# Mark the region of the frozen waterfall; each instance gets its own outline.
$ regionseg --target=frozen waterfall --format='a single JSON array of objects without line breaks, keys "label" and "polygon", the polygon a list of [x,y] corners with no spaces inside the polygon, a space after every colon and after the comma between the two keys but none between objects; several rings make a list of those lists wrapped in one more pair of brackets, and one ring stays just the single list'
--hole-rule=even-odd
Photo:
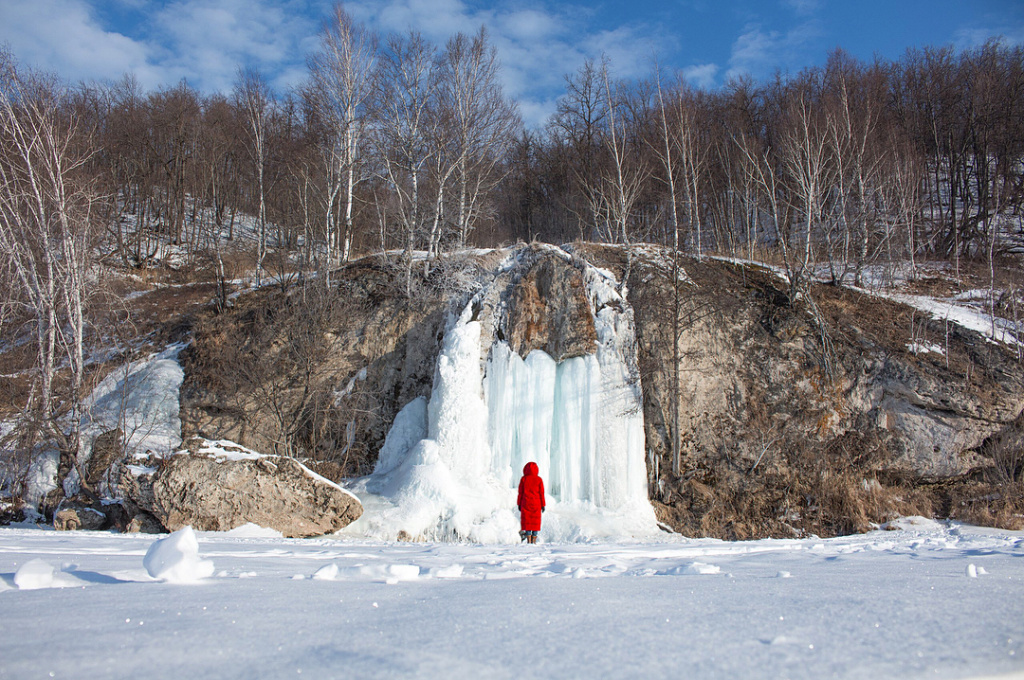
[{"label": "frozen waterfall", "polygon": [[374,473],[353,487],[365,504],[364,516],[344,532],[394,539],[400,536],[496,542],[518,542],[518,513],[515,507],[516,489],[525,462],[536,461],[547,486],[548,506],[541,535],[544,540],[585,540],[596,538],[647,536],[658,531],[653,511],[648,501],[641,392],[635,366],[632,314],[607,277],[591,268],[586,277],[598,340],[596,353],[557,362],[542,350],[533,350],[524,360],[501,339],[481,348],[481,321],[474,320],[471,302],[446,333],[429,401],[415,399],[398,414],[383,446]]}]

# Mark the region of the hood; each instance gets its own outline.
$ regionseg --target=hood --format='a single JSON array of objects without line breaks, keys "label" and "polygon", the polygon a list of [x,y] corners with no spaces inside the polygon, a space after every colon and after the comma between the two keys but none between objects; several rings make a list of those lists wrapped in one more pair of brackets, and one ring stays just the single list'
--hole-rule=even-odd
[{"label": "hood", "polygon": [[539,471],[537,464],[534,462],[528,462],[524,467],[523,472],[524,476],[534,476],[538,475]]}]

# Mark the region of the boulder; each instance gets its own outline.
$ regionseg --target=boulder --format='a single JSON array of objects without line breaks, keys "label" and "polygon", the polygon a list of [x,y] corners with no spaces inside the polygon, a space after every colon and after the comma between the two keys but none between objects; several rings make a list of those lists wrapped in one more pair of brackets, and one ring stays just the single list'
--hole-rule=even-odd
[{"label": "boulder", "polygon": [[93,504],[74,499],[65,500],[54,514],[53,522],[54,528],[60,531],[87,530],[102,530],[108,528],[110,524],[107,514]]},{"label": "boulder", "polygon": [[170,532],[187,526],[206,531],[225,531],[250,523],[280,531],[285,537],[308,537],[334,533],[362,515],[362,506],[356,497],[292,459],[273,456],[229,457],[197,453],[183,453],[164,460],[155,471],[128,469],[122,477],[122,490],[132,505],[153,516]]}]

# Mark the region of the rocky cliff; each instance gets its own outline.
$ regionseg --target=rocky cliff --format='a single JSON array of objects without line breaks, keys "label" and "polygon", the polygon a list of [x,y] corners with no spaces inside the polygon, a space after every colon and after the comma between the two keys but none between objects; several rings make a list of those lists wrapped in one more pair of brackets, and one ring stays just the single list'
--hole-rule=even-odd
[{"label": "rocky cliff", "polygon": [[[918,319],[904,306],[838,287],[814,286],[794,300],[777,274],[759,267],[684,258],[675,279],[665,252],[650,247],[636,252],[625,290],[634,311],[638,378],[642,382],[649,496],[662,523],[686,534],[739,538],[812,532],[824,535],[854,531],[897,514],[963,515],[1012,523],[1020,511],[1019,472],[1011,452],[1024,406],[1024,369],[1007,350],[968,331]],[[232,439],[257,450],[301,457],[334,480],[369,473],[397,411],[415,398],[429,395],[441,342],[453,314],[475,296],[473,315],[482,320],[481,363],[494,340],[503,340],[522,357],[539,348],[557,361],[592,354],[598,338],[579,263],[586,261],[622,277],[628,269],[622,249],[579,245],[569,258],[548,256],[543,249],[524,246],[504,251],[460,254],[435,265],[426,276],[418,266],[414,295],[405,296],[403,274],[374,257],[343,268],[330,291],[307,287],[243,297],[233,311],[197,323],[194,345],[182,355],[186,378],[182,394],[183,435]],[[908,349],[908,330],[944,338],[945,354],[919,354]]]}]

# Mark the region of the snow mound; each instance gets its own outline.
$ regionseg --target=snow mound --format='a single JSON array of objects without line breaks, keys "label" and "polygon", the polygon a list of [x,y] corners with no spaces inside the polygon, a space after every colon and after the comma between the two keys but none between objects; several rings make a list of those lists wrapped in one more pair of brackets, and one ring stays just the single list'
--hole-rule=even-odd
[{"label": "snow mound", "polygon": [[686,565],[682,565],[665,570],[662,574],[674,576],[683,575],[714,575],[722,573],[720,566],[699,562],[694,562]]},{"label": "snow mound", "polygon": [[976,578],[979,576],[985,575],[988,573],[984,567],[977,566],[972,563],[967,565],[965,571],[965,575],[970,578]]},{"label": "snow mound", "polygon": [[22,590],[44,589],[53,587],[55,582],[55,570],[53,566],[41,559],[33,559],[21,566],[14,576],[14,582],[17,587]]},{"label": "snow mound", "polygon": [[315,580],[336,580],[339,572],[339,568],[337,564],[331,563],[322,567],[315,572],[312,577]]},{"label": "snow mound", "polygon": [[233,529],[223,532],[224,535],[245,538],[282,538],[283,534],[279,531],[271,528],[265,527],[249,522]]},{"label": "snow mound", "polygon": [[464,572],[464,565],[457,563],[444,567],[437,567],[430,570],[430,575],[436,578],[440,578],[444,579],[449,578],[453,579],[462,577]]},{"label": "snow mound", "polygon": [[[311,578],[315,580],[338,581],[374,581],[392,584],[404,581],[414,581],[419,579],[422,569],[416,564],[379,564],[370,566],[364,565],[341,568],[337,563],[332,562],[318,569]],[[428,576],[436,575],[432,571],[428,571]]]},{"label": "snow mound", "polygon": [[211,576],[214,572],[214,564],[210,561],[200,559],[198,541],[194,531],[189,525],[155,542],[148,549],[143,561],[143,565],[151,577],[172,583],[193,583]]}]

